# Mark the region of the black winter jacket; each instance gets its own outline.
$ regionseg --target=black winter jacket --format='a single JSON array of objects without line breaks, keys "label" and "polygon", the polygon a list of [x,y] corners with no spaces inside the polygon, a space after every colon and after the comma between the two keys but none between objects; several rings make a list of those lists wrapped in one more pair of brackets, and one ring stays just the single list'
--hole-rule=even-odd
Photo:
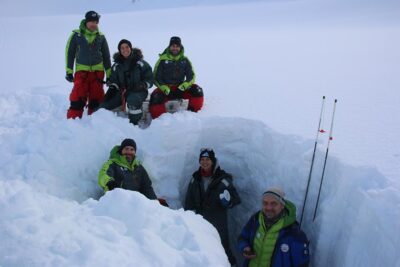
[{"label": "black winter jacket", "polygon": [[[221,235],[228,235],[227,226],[227,209],[235,206],[241,203],[241,200],[233,184],[231,175],[227,173],[218,166],[216,166],[209,185],[206,191],[204,189],[200,169],[193,173],[193,176],[188,187],[185,203],[184,210],[192,210],[201,215],[215,227]],[[222,204],[219,196],[225,189],[229,191],[231,198],[229,207],[224,207]]]},{"label": "black winter jacket", "polygon": [[141,50],[134,48],[129,58],[125,59],[120,53],[115,53],[113,57],[115,62],[112,67],[111,72],[110,81],[111,85],[119,89],[123,88],[130,92],[144,91],[152,87],[153,83],[153,75],[151,66],[144,60]]}]

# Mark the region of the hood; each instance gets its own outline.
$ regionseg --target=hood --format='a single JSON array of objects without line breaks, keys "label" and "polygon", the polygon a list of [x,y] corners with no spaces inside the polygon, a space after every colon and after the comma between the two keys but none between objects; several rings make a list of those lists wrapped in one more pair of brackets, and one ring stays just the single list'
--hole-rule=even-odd
[{"label": "hood", "polygon": [[184,49],[183,45],[180,52],[177,56],[173,56],[169,51],[169,47],[166,48],[160,55],[160,60],[164,60],[177,61],[185,57],[184,54]]},{"label": "hood", "polygon": [[100,33],[99,29],[93,32],[89,31],[86,26],[86,21],[87,20],[83,19],[80,24],[79,29],[83,34],[88,35],[97,35],[95,34]]},{"label": "hood", "polygon": [[[286,203],[284,208],[285,212],[283,216],[270,227],[268,231],[271,232],[279,232],[280,230],[285,228],[295,223],[296,221],[296,209],[295,205],[291,202],[287,200],[285,200],[285,204]],[[264,230],[265,229],[265,225],[263,212],[261,208],[255,215],[253,215],[254,220],[258,220],[259,224],[263,226]]]},{"label": "hood", "polygon": [[114,148],[110,151],[109,160],[110,160],[116,163],[121,166],[126,167],[130,169],[132,169],[140,164],[139,160],[137,160],[135,156],[134,161],[133,159],[132,163],[129,163],[126,158],[119,153],[120,146],[118,145],[117,145],[113,147]]},{"label": "hood", "polygon": [[85,19],[83,19],[80,24],[79,29],[72,31],[79,34],[83,34],[86,38],[89,44],[92,44],[98,35],[102,35],[98,28],[98,30],[93,32],[89,31],[86,27],[86,23]]},{"label": "hood", "polygon": [[138,48],[134,48],[133,47],[132,52],[128,59],[126,59],[118,52],[114,53],[113,58],[114,62],[117,63],[121,64],[122,63],[126,60],[131,60],[135,62],[135,64],[138,60],[142,60],[143,59],[143,55],[141,50]]},{"label": "hood", "polygon": [[287,213],[285,217],[284,215],[284,220],[283,227],[286,227],[292,224],[296,221],[296,207],[291,201],[287,200],[285,200],[285,209]]}]

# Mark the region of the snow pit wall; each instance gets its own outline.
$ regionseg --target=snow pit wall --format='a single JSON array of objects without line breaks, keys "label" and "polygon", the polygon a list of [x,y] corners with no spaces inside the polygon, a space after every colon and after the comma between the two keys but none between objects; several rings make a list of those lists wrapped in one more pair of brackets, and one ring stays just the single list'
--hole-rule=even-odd
[{"label": "snow pit wall", "polygon": [[[212,117],[186,112],[172,115],[166,114],[154,121],[148,129],[142,130],[132,126],[125,120],[109,112],[101,110],[91,117],[85,117],[81,120],[65,120],[65,107],[64,97],[50,92],[55,88],[41,90],[46,94],[18,93],[7,97],[7,105],[1,105],[2,114],[8,114],[0,117],[0,138],[2,161],[0,180],[21,180],[37,192],[70,201],[82,202],[89,198],[99,199],[101,191],[97,184],[97,175],[101,166],[107,159],[111,148],[127,137],[135,139],[138,145],[138,156],[148,171],[158,195],[166,198],[173,209],[180,208],[192,173],[198,168],[198,155],[201,147],[213,147],[222,168],[234,175],[234,182],[242,199],[242,204],[230,211],[230,225],[232,248],[234,249],[236,237],[251,214],[260,208],[260,195],[270,186],[280,186],[285,190],[287,198],[296,204],[299,212],[303,201],[314,141],[276,133],[261,122],[238,118]],[[381,207],[392,204],[386,196],[391,196],[399,204],[398,190],[387,187],[387,179],[373,169],[350,167],[334,158],[329,157],[317,218],[313,224],[312,217],[326,148],[322,146],[318,149],[303,226],[310,239],[314,266],[376,266],[383,263],[387,266],[395,266],[399,264],[394,252],[400,247],[398,239],[399,228],[395,223],[400,217],[397,206],[388,212]],[[376,255],[372,259],[366,255]]]}]

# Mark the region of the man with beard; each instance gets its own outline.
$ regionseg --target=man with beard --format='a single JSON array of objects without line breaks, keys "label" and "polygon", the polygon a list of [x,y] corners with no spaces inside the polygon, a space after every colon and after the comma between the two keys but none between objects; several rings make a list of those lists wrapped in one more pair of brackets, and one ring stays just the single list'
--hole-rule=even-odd
[{"label": "man with beard", "polygon": [[160,56],[154,68],[154,77],[157,88],[152,92],[149,105],[149,110],[153,119],[157,118],[166,111],[165,103],[170,100],[181,99],[188,99],[188,109],[194,112],[198,111],[202,108],[204,99],[202,88],[195,84],[195,73],[194,73],[191,61],[185,56],[183,46],[180,37],[175,36],[171,37],[169,45]]},{"label": "man with beard", "polygon": [[309,255],[308,240],[304,232],[300,230],[298,223],[296,221],[296,208],[294,204],[284,198],[285,194],[280,188],[272,187],[267,190],[263,195],[262,200],[262,209],[253,215],[244,227],[238,239],[238,246],[245,259],[244,266],[283,267],[306,267],[309,263]]},{"label": "man with beard", "polygon": [[98,180],[99,185],[103,188],[104,192],[106,192],[115,188],[121,188],[134,191],[138,191],[144,195],[149,199],[157,199],[156,195],[153,189],[151,181],[145,169],[136,157],[136,144],[134,140],[130,139],[124,139],[120,145],[113,148],[110,153],[110,158],[102,167],[99,173]]}]

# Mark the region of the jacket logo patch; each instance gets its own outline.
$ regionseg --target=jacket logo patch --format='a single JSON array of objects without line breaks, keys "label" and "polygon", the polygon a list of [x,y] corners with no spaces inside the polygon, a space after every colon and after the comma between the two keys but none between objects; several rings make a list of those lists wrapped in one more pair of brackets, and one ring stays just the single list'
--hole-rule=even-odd
[{"label": "jacket logo patch", "polygon": [[226,179],[223,179],[222,182],[226,187],[229,187],[230,184],[229,183]]},{"label": "jacket logo patch", "polygon": [[282,244],[280,248],[282,252],[287,253],[289,250],[289,245],[287,244]]},{"label": "jacket logo patch", "polygon": [[261,235],[258,231],[256,237],[259,238],[261,238]]}]

